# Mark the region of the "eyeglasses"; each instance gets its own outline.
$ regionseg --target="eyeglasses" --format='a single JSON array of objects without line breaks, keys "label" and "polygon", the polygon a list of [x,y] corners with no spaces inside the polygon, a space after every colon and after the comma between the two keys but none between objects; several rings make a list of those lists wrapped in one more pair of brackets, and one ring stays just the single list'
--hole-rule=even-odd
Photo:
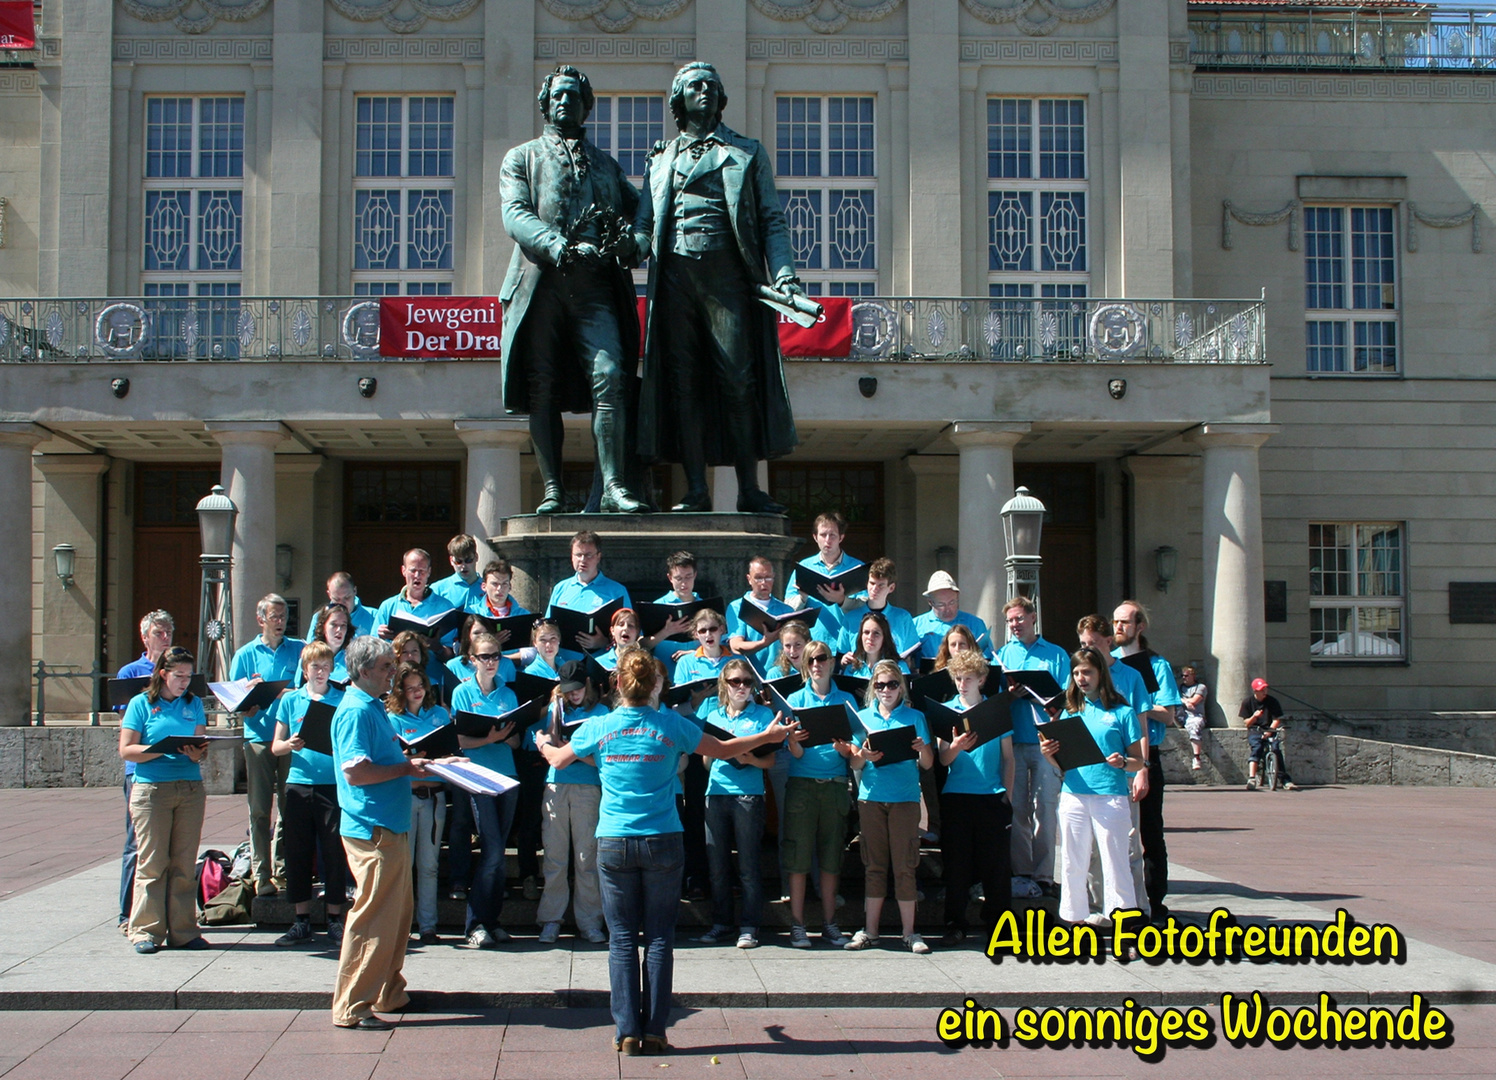
[{"label": "eyeglasses", "polygon": [[873,683],[875,690],[880,691],[895,690],[899,688],[900,683],[889,681],[880,681]]},{"label": "eyeglasses", "polygon": [[830,659],[829,655],[821,654],[806,657],[806,662],[810,664],[824,663],[828,663]]},{"label": "eyeglasses", "polygon": [[486,663],[497,663],[500,658],[500,654],[494,653],[484,653],[480,654],[472,654],[475,661]]},{"label": "eyeglasses", "polygon": [[724,628],[722,625],[718,624],[717,625],[703,626],[697,629],[697,634],[708,633],[720,633]]},{"label": "eyeglasses", "polygon": [[737,688],[750,688],[755,685],[754,680],[746,678],[730,678],[726,680],[728,685]]}]

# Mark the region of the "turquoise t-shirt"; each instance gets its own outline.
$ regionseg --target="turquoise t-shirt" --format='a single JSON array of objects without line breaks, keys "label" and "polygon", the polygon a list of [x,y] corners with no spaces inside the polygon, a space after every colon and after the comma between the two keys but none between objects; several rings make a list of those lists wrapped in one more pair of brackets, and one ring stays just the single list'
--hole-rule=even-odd
[{"label": "turquoise t-shirt", "polygon": [[332,720],[333,757],[341,816],[341,835],[357,839],[372,840],[374,828],[383,828],[395,833],[408,833],[411,826],[411,779],[408,775],[369,785],[353,785],[348,781],[344,767],[360,760],[383,766],[401,764],[406,761],[382,703],[355,686],[349,686]]},{"label": "turquoise t-shirt", "polygon": [[[160,699],[152,704],[144,692],[131,699],[121,722],[123,728],[140,732],[142,745],[150,745],[170,736],[193,736],[206,722],[202,700],[184,695],[171,701]],[[166,754],[135,766],[134,774],[137,783],[160,783],[174,781],[201,781],[200,765],[181,754]]]},{"label": "turquoise t-shirt", "polygon": [[599,821],[595,835],[602,837],[648,836],[682,832],[682,826],[675,805],[675,782],[678,757],[694,752],[701,742],[702,730],[690,720],[671,710],[655,710],[644,707],[624,707],[585,721],[572,737],[571,746],[579,757],[593,757],[598,768],[602,792]]},{"label": "turquoise t-shirt", "polygon": [[[753,601],[751,591],[727,605],[725,638],[740,637],[749,642],[761,641],[764,635],[757,629],[743,620],[741,612],[744,605],[753,604],[768,614],[776,617],[792,613],[795,609],[782,601],[771,596],[765,604]],[[761,675],[776,661],[782,646],[776,642],[767,648],[750,653],[748,659]]]},{"label": "turquoise t-shirt", "polygon": [[[483,694],[475,679],[461,684],[454,692],[451,703],[453,712],[464,711],[487,716],[500,716],[518,707],[518,701],[513,691],[496,680],[492,693]],[[517,777],[512,747],[503,741],[463,749],[462,754],[474,762],[511,777]]]},{"label": "turquoise t-shirt", "polygon": [[[1101,751],[1109,756],[1113,753],[1127,754],[1128,748],[1141,738],[1141,729],[1135,711],[1126,704],[1108,710],[1087,699],[1079,714]],[[1099,763],[1065,771],[1062,789],[1076,795],[1128,796],[1130,774],[1107,763]]]},{"label": "turquoise t-shirt", "polygon": [[[286,680],[294,682],[300,666],[300,655],[305,646],[303,641],[286,637],[272,651],[261,637],[257,637],[236,652],[230,664],[229,680],[248,679],[258,674],[266,682]],[[269,743],[273,738],[282,698],[252,715],[243,719],[245,742]]]},{"label": "turquoise t-shirt", "polygon": [[1122,664],[1118,659],[1110,663],[1109,672],[1115,689],[1126,701],[1137,716],[1141,717],[1153,708],[1154,700],[1152,695],[1148,693],[1142,675],[1128,665]]},{"label": "turquoise t-shirt", "polygon": [[[803,777],[821,780],[843,778],[848,775],[849,763],[830,743],[816,746],[804,746],[800,758],[790,754],[789,777]],[[789,695],[786,700],[793,709],[814,708],[845,703],[857,713],[857,703],[853,697],[833,684],[825,698],[819,697],[809,685]],[[853,722],[852,727],[855,736],[859,725]]]},{"label": "turquoise t-shirt", "polygon": [[732,659],[742,659],[735,654],[725,652],[719,657],[714,659],[693,653],[683,657],[677,662],[672,680],[673,685],[679,685],[718,675],[723,667]]},{"label": "turquoise t-shirt", "polygon": [[[1067,688],[1070,672],[1069,656],[1062,648],[1039,637],[1030,647],[1015,639],[1009,641],[997,652],[997,661],[1004,670],[1048,670],[1062,689]],[[1012,739],[1015,744],[1027,743],[1035,744],[1039,741],[1035,727],[1036,723],[1047,723],[1049,719],[1030,698],[1021,699],[1015,694],[1010,708],[1013,725]]]},{"label": "turquoise t-shirt", "polygon": [[[596,766],[579,760],[561,770],[551,767],[547,771],[546,783],[559,785],[570,784],[600,786],[599,773]],[[606,715],[610,710],[599,702],[588,708],[579,708],[566,705],[564,713],[564,722],[569,724],[593,717]],[[548,712],[538,721],[528,729],[524,735],[522,745],[534,749],[536,736],[549,731],[550,721]]]},{"label": "turquoise t-shirt", "polygon": [[[332,756],[303,747],[292,752],[290,769],[287,778],[287,783],[307,785],[332,785],[337,782]],[[303,687],[282,699],[279,723],[286,724],[292,738],[299,734],[306,711],[312,699],[307,688]],[[321,699],[330,705],[338,706],[345,693],[329,686],[328,693]]]},{"label": "turquoise t-shirt", "polygon": [[954,622],[946,622],[938,617],[933,610],[928,610],[914,618],[914,629],[920,635],[923,658],[934,659],[947,634],[957,625],[963,625],[970,629],[977,643],[978,649],[986,656],[992,655],[992,645],[987,626],[981,618],[964,611],[959,611]]},{"label": "turquoise t-shirt", "polygon": [[[920,645],[921,639],[911,615],[903,609],[887,603],[878,614],[883,615],[889,626],[895,648],[901,657],[908,655]],[[838,653],[852,652],[857,644],[857,637],[863,618],[872,610],[865,602],[848,612],[842,612],[842,631],[837,648]]]},{"label": "turquoise t-shirt", "polygon": [[633,607],[629,594],[624,586],[600,573],[589,582],[584,584],[574,575],[555,584],[549,598],[545,614],[550,617],[557,606],[584,613],[594,611],[616,599],[622,599],[622,607]]},{"label": "turquoise t-shirt", "polygon": [[[377,610],[375,617],[375,626],[387,626],[392,615],[398,613],[427,618],[452,610],[454,606],[428,588],[419,604],[412,605],[407,598],[404,589],[383,601]],[[444,666],[434,649],[428,657],[427,675],[433,686],[440,686]],[[455,636],[456,631],[450,631],[442,640],[448,641]]]},{"label": "turquoise t-shirt", "polygon": [[[524,669],[524,673],[558,681],[560,677],[557,668],[547,661],[541,656],[537,655]],[[557,661],[564,664],[565,649],[557,653]]]},{"label": "turquoise t-shirt", "polygon": [[[713,759],[710,763],[707,795],[761,795],[765,794],[763,769],[722,759]],[[765,707],[752,702],[735,717],[730,717],[718,702],[708,699],[712,707],[706,711],[703,720],[727,731],[734,737],[754,735],[765,730],[773,721],[773,713]]]},{"label": "turquoise t-shirt", "polygon": [[[475,665],[466,658],[459,655],[447,660],[445,667],[454,677],[458,684],[475,678]],[[506,684],[514,682],[516,671],[513,661],[502,655],[496,671],[496,680]]]},{"label": "turquoise t-shirt", "polygon": [[[880,767],[870,761],[863,764],[859,781],[859,799],[876,802],[918,802],[920,797],[919,764],[917,760],[908,760]],[[859,746],[864,744],[870,732],[905,726],[914,726],[919,739],[929,745],[930,737],[923,713],[901,703],[890,717],[885,718],[876,704],[859,712],[860,729],[854,729],[853,740]]]},{"label": "turquoise t-shirt", "polygon": [[[1155,653],[1149,653],[1149,662],[1159,689],[1150,695],[1151,701],[1150,709],[1163,707],[1172,708],[1181,705],[1182,701],[1172,667],[1166,659]],[[1150,716],[1147,721],[1150,747],[1162,747],[1166,734],[1166,725]],[[1122,654],[1120,649],[1113,649],[1111,656],[1120,659]],[[1114,664],[1111,668],[1114,678],[1119,665]],[[1142,675],[1134,671],[1140,680]],[[1142,684],[1146,692],[1146,682]]]},{"label": "turquoise t-shirt", "polygon": [[[948,768],[946,783],[941,791],[953,794],[1002,794],[1006,789],[1003,783],[1003,763],[1004,741],[1011,738],[1011,731],[972,750],[959,752]],[[944,704],[957,712],[966,711],[958,695]]]},{"label": "turquoise t-shirt", "polygon": [[438,728],[451,723],[451,716],[445,708],[432,705],[416,713],[388,713],[388,718],[396,735],[407,742],[412,742],[430,734]]}]

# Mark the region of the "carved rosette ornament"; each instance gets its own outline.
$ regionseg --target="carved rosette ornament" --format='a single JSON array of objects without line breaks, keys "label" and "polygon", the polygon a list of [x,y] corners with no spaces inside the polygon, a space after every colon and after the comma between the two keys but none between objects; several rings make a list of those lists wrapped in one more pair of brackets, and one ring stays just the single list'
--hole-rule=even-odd
[{"label": "carved rosette ornament", "polygon": [[201,34],[211,29],[219,22],[246,22],[256,17],[269,8],[271,0],[119,0],[121,7],[130,15],[144,22],[159,22],[170,21],[180,30],[189,34]]},{"label": "carved rosette ornament", "polygon": [[420,30],[428,20],[451,21],[461,18],[476,10],[482,0],[328,0],[331,7],[346,18],[358,22],[382,21],[387,28],[399,34],[409,34]]},{"label": "carved rosette ornament", "polygon": [[1115,6],[1116,0],[961,0],[968,13],[985,22],[996,25],[1012,23],[1023,33],[1030,36],[1044,36],[1050,34],[1062,23],[1086,23],[1094,21],[1109,12]]},{"label": "carved rosette ornament", "polygon": [[579,22],[590,19],[604,33],[621,33],[632,27],[637,20],[662,21],[671,18],[685,10],[690,5],[690,0],[541,0],[542,5],[553,15],[566,21]]},{"label": "carved rosette ornament", "polygon": [[812,31],[822,34],[837,33],[851,21],[866,22],[880,21],[902,6],[904,0],[809,0],[781,2],[774,0],[752,0],[754,7],[769,18],[782,22],[803,21]]}]

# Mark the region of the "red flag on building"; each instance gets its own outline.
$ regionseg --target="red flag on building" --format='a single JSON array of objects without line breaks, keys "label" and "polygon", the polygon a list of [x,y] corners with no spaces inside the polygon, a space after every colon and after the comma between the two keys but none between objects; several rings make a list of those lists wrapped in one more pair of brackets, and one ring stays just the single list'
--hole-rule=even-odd
[{"label": "red flag on building", "polygon": [[501,311],[497,297],[413,296],[389,296],[380,299],[380,355],[384,357],[500,357]]},{"label": "red flag on building", "polygon": [[[783,315],[778,316],[778,328],[782,355],[795,357],[844,358],[850,354],[852,337],[851,297],[814,297],[824,308],[822,316],[815,325],[807,328],[801,327]],[[646,299],[640,296],[637,301],[641,329],[640,348],[642,354],[644,344],[644,327],[646,315]]]},{"label": "red flag on building", "polygon": [[36,48],[35,29],[32,0],[0,0],[0,49],[32,49]]}]

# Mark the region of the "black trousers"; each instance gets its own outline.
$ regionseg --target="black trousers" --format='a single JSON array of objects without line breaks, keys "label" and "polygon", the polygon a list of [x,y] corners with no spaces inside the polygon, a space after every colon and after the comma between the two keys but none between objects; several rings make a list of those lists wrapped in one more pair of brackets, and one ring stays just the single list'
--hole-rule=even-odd
[{"label": "black trousers", "polygon": [[541,837],[543,816],[542,807],[548,770],[548,765],[538,752],[517,750],[514,755],[516,759],[517,778],[520,782],[520,794],[511,836],[517,852],[518,874],[521,879],[528,877],[541,878],[541,866],[537,853],[542,847]]},{"label": "black trousers", "polygon": [[1166,784],[1161,764],[1161,755],[1159,747],[1150,747],[1149,774],[1149,793],[1139,804],[1139,834],[1143,852],[1145,887],[1151,913],[1154,919],[1161,919],[1169,913],[1164,899],[1168,891],[1168,858],[1163,819],[1163,802]]},{"label": "black trousers", "polygon": [[336,785],[286,784],[283,811],[282,835],[285,849],[288,899],[294,904],[311,901],[314,862],[320,850],[324,894],[329,904],[339,908],[346,907],[346,857],[340,835],[340,816]]},{"label": "black trousers", "polygon": [[1010,836],[1012,808],[1002,795],[945,793],[940,796],[941,818],[941,845],[945,891],[945,921],[948,928],[968,930],[967,914],[970,887],[974,880],[981,883],[984,895],[980,919],[988,931],[1011,905],[1011,865]]},{"label": "black trousers", "polygon": [[708,779],[707,767],[698,756],[690,755],[682,779],[684,793],[678,807],[684,831],[684,881],[687,888],[700,887],[705,889],[710,878],[705,835],[705,796]]}]

